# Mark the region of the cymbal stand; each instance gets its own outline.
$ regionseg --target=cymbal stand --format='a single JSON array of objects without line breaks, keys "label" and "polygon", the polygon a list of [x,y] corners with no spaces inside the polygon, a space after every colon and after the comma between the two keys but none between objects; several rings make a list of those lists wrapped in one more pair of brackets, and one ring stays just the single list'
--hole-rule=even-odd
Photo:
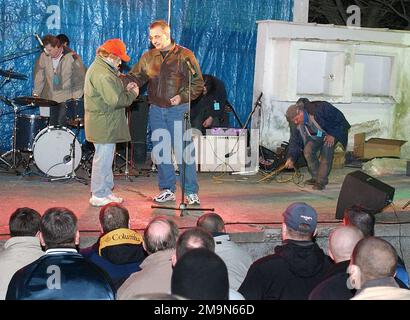
[{"label": "cymbal stand", "polygon": [[[0,158],[2,162],[6,164],[11,169],[15,169],[17,174],[18,173],[16,169],[17,168],[16,161],[16,152],[17,154],[16,145],[17,124],[17,114],[19,111],[18,106],[11,100],[1,97],[8,105],[12,106],[14,115],[13,116],[13,126],[12,145],[12,149],[3,154]],[[11,164],[7,162],[4,158],[11,153],[12,155],[12,162]]]},{"label": "cymbal stand", "polygon": [[[131,169],[132,168],[136,169],[130,161],[129,158],[129,142],[125,142],[125,157],[123,156],[118,152],[115,153],[114,162],[114,171],[116,170],[115,169],[120,171],[121,167],[125,165],[124,173],[117,173],[113,175],[115,176],[124,176],[127,181],[133,182],[133,181],[130,174],[129,165],[131,165]],[[124,160],[125,164],[119,167],[117,165],[116,157],[118,157]],[[128,108],[126,112],[127,116],[127,124],[129,127],[129,114],[130,110]]]},{"label": "cymbal stand", "polygon": [[72,143],[70,145],[70,154],[69,156],[72,163],[72,168],[71,172],[67,175],[63,177],[55,178],[49,180],[50,182],[64,180],[69,180],[73,179],[85,185],[88,185],[88,181],[82,177],[78,177],[75,172],[75,163],[76,155],[75,149],[76,145],[75,143],[80,130],[80,121],[77,121],[77,125],[76,132],[73,139]]}]

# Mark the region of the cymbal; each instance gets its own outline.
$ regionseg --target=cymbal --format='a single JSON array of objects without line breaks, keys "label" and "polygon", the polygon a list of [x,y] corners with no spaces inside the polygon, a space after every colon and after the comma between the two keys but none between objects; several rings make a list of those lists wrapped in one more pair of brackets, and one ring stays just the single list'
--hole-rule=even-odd
[{"label": "cymbal", "polygon": [[4,77],[16,79],[23,80],[27,80],[27,76],[21,73],[16,72],[11,70],[4,70],[0,69],[0,75]]},{"label": "cymbal", "polygon": [[56,101],[44,99],[38,97],[30,96],[21,96],[23,97],[18,97],[13,100],[14,102],[15,103],[19,105],[27,105],[31,104],[39,106],[47,107],[51,107],[59,105],[58,104]]}]

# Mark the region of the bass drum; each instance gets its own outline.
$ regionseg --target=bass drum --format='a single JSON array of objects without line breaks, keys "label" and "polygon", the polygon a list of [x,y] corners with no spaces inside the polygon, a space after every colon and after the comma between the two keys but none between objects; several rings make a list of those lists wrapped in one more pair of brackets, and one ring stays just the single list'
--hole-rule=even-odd
[{"label": "bass drum", "polygon": [[[33,145],[33,159],[38,169],[47,176],[56,177],[63,177],[68,175],[72,172],[73,166],[73,157],[74,159],[74,170],[78,169],[82,156],[81,145],[75,137],[75,134],[70,130],[64,127],[47,127],[40,131],[35,137]],[[73,142],[75,146],[75,158],[72,151],[72,147]]]}]

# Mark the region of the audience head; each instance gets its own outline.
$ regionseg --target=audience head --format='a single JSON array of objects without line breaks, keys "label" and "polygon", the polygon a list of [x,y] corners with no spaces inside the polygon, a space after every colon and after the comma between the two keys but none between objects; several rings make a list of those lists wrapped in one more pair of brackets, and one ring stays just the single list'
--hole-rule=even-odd
[{"label": "audience head", "polygon": [[397,264],[397,254],[393,246],[383,239],[376,237],[368,237],[359,241],[353,251],[348,273],[350,274],[349,281],[352,288],[358,289],[362,288],[365,283],[369,281],[389,277],[394,277]]},{"label": "audience head", "polygon": [[124,228],[129,228],[129,213],[127,209],[121,205],[115,202],[111,202],[101,208],[100,212],[99,217],[100,222],[103,233],[107,233],[117,229]]},{"label": "audience head", "polygon": [[328,246],[329,252],[329,256],[337,263],[350,260],[353,250],[358,242],[364,237],[361,231],[357,228],[353,226],[339,226],[331,231],[329,235],[329,242]]},{"label": "audience head", "polygon": [[27,207],[23,207],[15,210],[10,217],[9,222],[10,237],[29,236],[35,236],[39,232],[40,226],[41,215],[35,210]]},{"label": "audience head", "polygon": [[151,220],[147,226],[144,231],[144,247],[148,254],[152,254],[162,250],[175,249],[179,231],[177,226],[175,222],[163,216],[158,216]]},{"label": "audience head", "polygon": [[175,295],[167,293],[150,293],[142,294],[140,293],[133,296],[128,297],[127,300],[186,300],[185,298]]},{"label": "audience head", "polygon": [[46,249],[57,248],[75,248],[75,246],[79,244],[79,233],[77,229],[77,218],[71,210],[63,207],[54,207],[46,210],[42,217],[40,225],[40,240],[42,245],[46,247]]},{"label": "audience head", "polygon": [[221,258],[213,252],[203,248],[191,250],[182,256],[177,262],[173,270],[171,281],[171,293],[188,299],[201,300],[228,300],[229,294],[229,284],[227,267]]},{"label": "audience head", "polygon": [[193,249],[202,248],[209,249],[207,250],[214,251],[215,249],[215,243],[213,238],[211,234],[207,231],[199,227],[195,227],[187,230],[178,237],[176,248],[176,260],[178,260],[187,252]]},{"label": "audience head", "polygon": [[349,208],[344,211],[344,215],[343,224],[347,226],[348,225],[352,225],[358,228],[363,233],[364,237],[374,236],[375,217],[374,215],[376,212],[361,206],[355,205]]},{"label": "audience head", "polygon": [[304,241],[308,241],[312,239],[316,231],[317,223],[317,214],[314,208],[303,202],[296,202],[287,207],[287,208],[283,214],[282,232],[282,236],[283,240],[290,239]]},{"label": "audience head", "polygon": [[223,219],[216,213],[214,213],[210,212],[203,215],[197,220],[197,227],[199,227],[211,233],[218,233],[225,232],[225,225]]}]

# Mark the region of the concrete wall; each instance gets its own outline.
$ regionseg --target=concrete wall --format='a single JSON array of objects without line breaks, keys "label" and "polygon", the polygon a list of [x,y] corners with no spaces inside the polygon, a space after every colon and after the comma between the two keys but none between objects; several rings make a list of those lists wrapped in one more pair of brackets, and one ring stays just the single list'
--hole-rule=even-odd
[{"label": "concrete wall", "polygon": [[[253,235],[253,241],[242,242],[250,237],[248,235],[234,234],[232,238],[244,249],[249,252],[253,259],[256,260],[267,255],[274,254],[274,247],[281,244],[281,229],[267,229],[258,236]],[[375,234],[392,244],[395,248],[399,256],[403,258],[408,270],[410,270],[410,227],[408,224],[386,225],[380,225],[376,224],[375,230]],[[318,227],[318,235],[316,240],[318,244],[325,252],[327,255],[328,245],[328,234],[335,226],[331,226],[327,227]]]}]

